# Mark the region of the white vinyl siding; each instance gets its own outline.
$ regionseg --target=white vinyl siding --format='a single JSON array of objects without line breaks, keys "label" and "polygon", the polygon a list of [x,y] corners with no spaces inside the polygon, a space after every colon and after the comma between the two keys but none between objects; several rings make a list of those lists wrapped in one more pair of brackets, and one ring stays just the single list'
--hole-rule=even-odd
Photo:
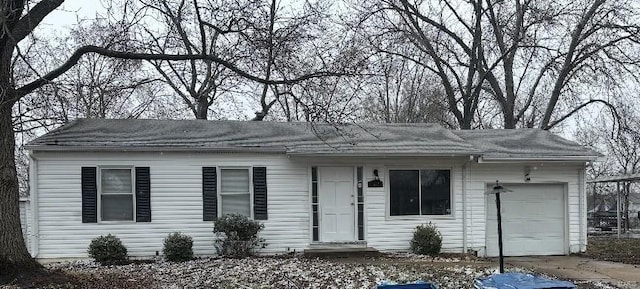
[{"label": "white vinyl siding", "polygon": [[[465,203],[462,192],[463,184],[462,171],[467,160],[415,158],[411,160],[401,159],[390,159],[377,163],[365,163],[364,177],[367,181],[373,179],[372,171],[377,168],[386,184],[381,188],[365,188],[366,239],[367,245],[382,250],[408,250],[413,231],[416,226],[428,222],[436,224],[443,236],[443,252],[463,252],[466,238],[466,248],[478,251],[480,255],[486,255],[486,187],[499,179],[501,183],[512,184],[525,183],[524,179],[525,171],[530,171],[530,183],[551,184],[564,184],[566,188],[566,245],[570,254],[586,250],[586,224],[579,219],[585,212],[586,205],[581,203],[585,193],[581,184],[585,180],[579,176],[584,170],[584,165],[558,163],[494,164],[470,162],[466,164]],[[388,177],[381,174],[389,172],[383,168],[408,167],[421,165],[427,167],[451,167],[452,198],[451,203],[452,216],[389,216],[387,195]],[[466,226],[463,226],[463,206],[466,206]],[[462,230],[466,227],[466,233]]]},{"label": "white vinyl siding", "polygon": [[[267,178],[268,190],[268,220],[262,221],[266,228],[260,233],[269,245],[259,252],[270,253],[304,250],[309,244],[309,182],[306,171],[306,164],[295,163],[282,154],[217,154],[195,153],[37,153],[38,165],[39,231],[39,258],[87,257],[87,246],[92,238],[111,233],[122,239],[131,256],[155,256],[155,251],[162,252],[162,240],[171,232],[179,231],[194,238],[193,252],[198,255],[215,255],[212,221],[202,221],[202,167],[208,166],[227,167],[239,167],[264,166],[268,168]],[[120,222],[81,223],[81,166],[125,166],[142,166],[151,167],[151,206],[153,217],[152,222],[146,223]]]},{"label": "white vinyl siding", "polygon": [[[506,184],[524,183],[524,171],[530,170],[531,183],[562,183],[566,188],[566,240],[569,253],[580,252],[586,246],[586,224],[579,218],[585,214],[583,177],[584,165],[559,163],[493,164],[471,162],[468,157],[449,158],[405,157],[368,158],[330,157],[315,158],[289,157],[283,154],[233,154],[149,152],[145,153],[125,152],[115,153],[47,153],[37,152],[37,173],[39,232],[34,232],[33,236],[39,236],[39,258],[86,257],[87,246],[92,238],[110,233],[120,237],[132,256],[152,256],[162,251],[162,241],[170,232],[179,231],[193,237],[195,255],[214,255],[212,223],[202,220],[202,167],[215,166],[221,169],[267,166],[268,201],[268,220],[263,221],[265,228],[261,235],[269,245],[261,253],[279,253],[304,250],[312,242],[311,229],[311,167],[362,166],[364,190],[364,232],[367,245],[383,251],[408,250],[411,237],[416,226],[429,222],[436,224],[443,236],[443,252],[462,252],[465,247],[485,255],[486,233],[486,186],[498,180]],[[149,223],[113,222],[85,224],[81,223],[81,181],[80,174],[82,166],[151,166],[151,206],[154,220]],[[451,215],[389,216],[389,187],[388,170],[396,168],[450,169],[451,195]],[[374,179],[373,170],[377,170],[384,187],[368,187],[367,183]],[[217,193],[222,193],[221,182]],[[462,223],[466,214],[466,224]]]},{"label": "white vinyl siding", "polygon": [[[365,187],[365,213],[367,221],[367,233],[365,239],[369,246],[383,250],[399,250],[404,251],[409,250],[409,244],[416,226],[430,222],[436,225],[443,236],[442,251],[447,252],[461,252],[463,245],[462,206],[462,172],[461,167],[464,162],[464,158],[452,158],[448,159],[436,158],[418,158],[406,159],[397,160],[391,159],[383,163],[372,163],[365,165],[364,177],[371,179],[373,169],[378,169],[381,178],[384,182],[384,187],[378,188]],[[390,185],[388,171],[406,167],[429,169],[441,169],[445,167],[450,169],[451,194],[450,215],[420,215],[392,216],[390,208]]]},{"label": "white vinyl siding", "polygon": [[[443,252],[461,252],[463,247],[462,204],[462,165],[469,159],[464,157],[440,158],[414,157],[358,158],[334,158],[324,157],[308,161],[310,166],[343,166],[350,165],[354,167],[363,165],[365,239],[367,246],[383,251],[408,250],[411,237],[416,226],[430,222],[436,224],[443,236]],[[388,170],[401,168],[446,169],[451,171],[450,175],[451,183],[451,215],[403,216],[390,216],[389,199],[389,190]],[[369,187],[368,182],[377,179],[374,175],[374,170],[378,170],[378,177],[383,183],[383,187]]]}]

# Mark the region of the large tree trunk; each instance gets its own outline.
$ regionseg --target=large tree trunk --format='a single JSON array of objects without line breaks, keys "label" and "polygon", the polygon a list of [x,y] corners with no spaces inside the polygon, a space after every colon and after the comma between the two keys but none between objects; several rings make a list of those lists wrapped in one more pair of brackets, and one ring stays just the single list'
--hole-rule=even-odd
[{"label": "large tree trunk", "polygon": [[196,104],[196,108],[195,115],[196,119],[201,119],[205,120],[208,119],[208,108],[209,110],[208,98],[204,96],[200,96],[197,103]]},{"label": "large tree trunk", "polygon": [[[6,102],[0,105],[0,272],[13,271],[25,268],[36,268],[38,265],[28,252],[24,241],[20,222],[19,211],[19,190],[15,164],[15,140],[12,122],[12,108],[13,102]],[[11,88],[4,93],[11,94]]]}]

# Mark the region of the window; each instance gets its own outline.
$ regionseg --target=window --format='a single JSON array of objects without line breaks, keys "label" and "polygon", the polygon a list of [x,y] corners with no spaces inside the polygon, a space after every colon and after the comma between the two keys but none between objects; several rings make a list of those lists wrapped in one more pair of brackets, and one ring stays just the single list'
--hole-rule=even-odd
[{"label": "window", "polygon": [[389,170],[390,210],[390,216],[415,215],[450,215],[451,211],[450,200],[451,202],[450,170]]},{"label": "window", "polygon": [[249,169],[222,169],[220,178],[221,184],[221,190],[220,195],[221,199],[220,203],[221,207],[221,215],[234,213],[246,216],[251,217],[251,201],[250,178]]},{"label": "window", "polygon": [[128,168],[112,168],[106,169],[104,168],[100,170],[100,195],[101,221],[134,221],[134,203],[133,182],[132,169]]}]

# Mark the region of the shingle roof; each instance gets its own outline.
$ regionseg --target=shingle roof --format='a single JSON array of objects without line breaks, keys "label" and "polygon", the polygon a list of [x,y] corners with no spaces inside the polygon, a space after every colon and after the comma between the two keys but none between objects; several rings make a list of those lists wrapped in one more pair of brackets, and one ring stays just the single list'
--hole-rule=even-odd
[{"label": "shingle roof", "polygon": [[536,158],[545,157],[549,158],[560,157],[578,157],[591,156],[595,158],[603,155],[572,141],[567,140],[556,135],[548,131],[539,129],[488,129],[484,130],[457,130],[452,132],[467,141],[473,146],[483,152],[483,157],[487,159],[510,158]]},{"label": "shingle roof", "polygon": [[26,148],[33,150],[77,150],[98,151],[119,150],[136,151],[159,150],[218,151],[260,151],[307,155],[430,155],[468,155],[533,156],[581,156],[591,158],[599,155],[594,151],[541,130],[520,130],[452,131],[435,124],[356,124],[336,125],[303,123],[235,121],[181,120],[127,120],[79,119],[40,137],[29,143]]}]

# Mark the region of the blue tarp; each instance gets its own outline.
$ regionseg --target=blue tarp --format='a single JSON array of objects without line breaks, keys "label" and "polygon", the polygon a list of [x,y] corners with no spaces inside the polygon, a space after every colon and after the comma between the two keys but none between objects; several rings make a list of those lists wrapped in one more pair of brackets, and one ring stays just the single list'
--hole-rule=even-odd
[{"label": "blue tarp", "polygon": [[413,283],[401,284],[388,284],[384,283],[377,286],[376,288],[379,289],[438,289],[438,287],[434,284],[429,282],[421,281],[417,281]]},{"label": "blue tarp", "polygon": [[551,280],[529,274],[515,273],[505,273],[501,274],[497,274],[490,276],[476,279],[474,286],[478,289],[553,289],[574,289],[577,287],[572,283],[567,281]]}]

